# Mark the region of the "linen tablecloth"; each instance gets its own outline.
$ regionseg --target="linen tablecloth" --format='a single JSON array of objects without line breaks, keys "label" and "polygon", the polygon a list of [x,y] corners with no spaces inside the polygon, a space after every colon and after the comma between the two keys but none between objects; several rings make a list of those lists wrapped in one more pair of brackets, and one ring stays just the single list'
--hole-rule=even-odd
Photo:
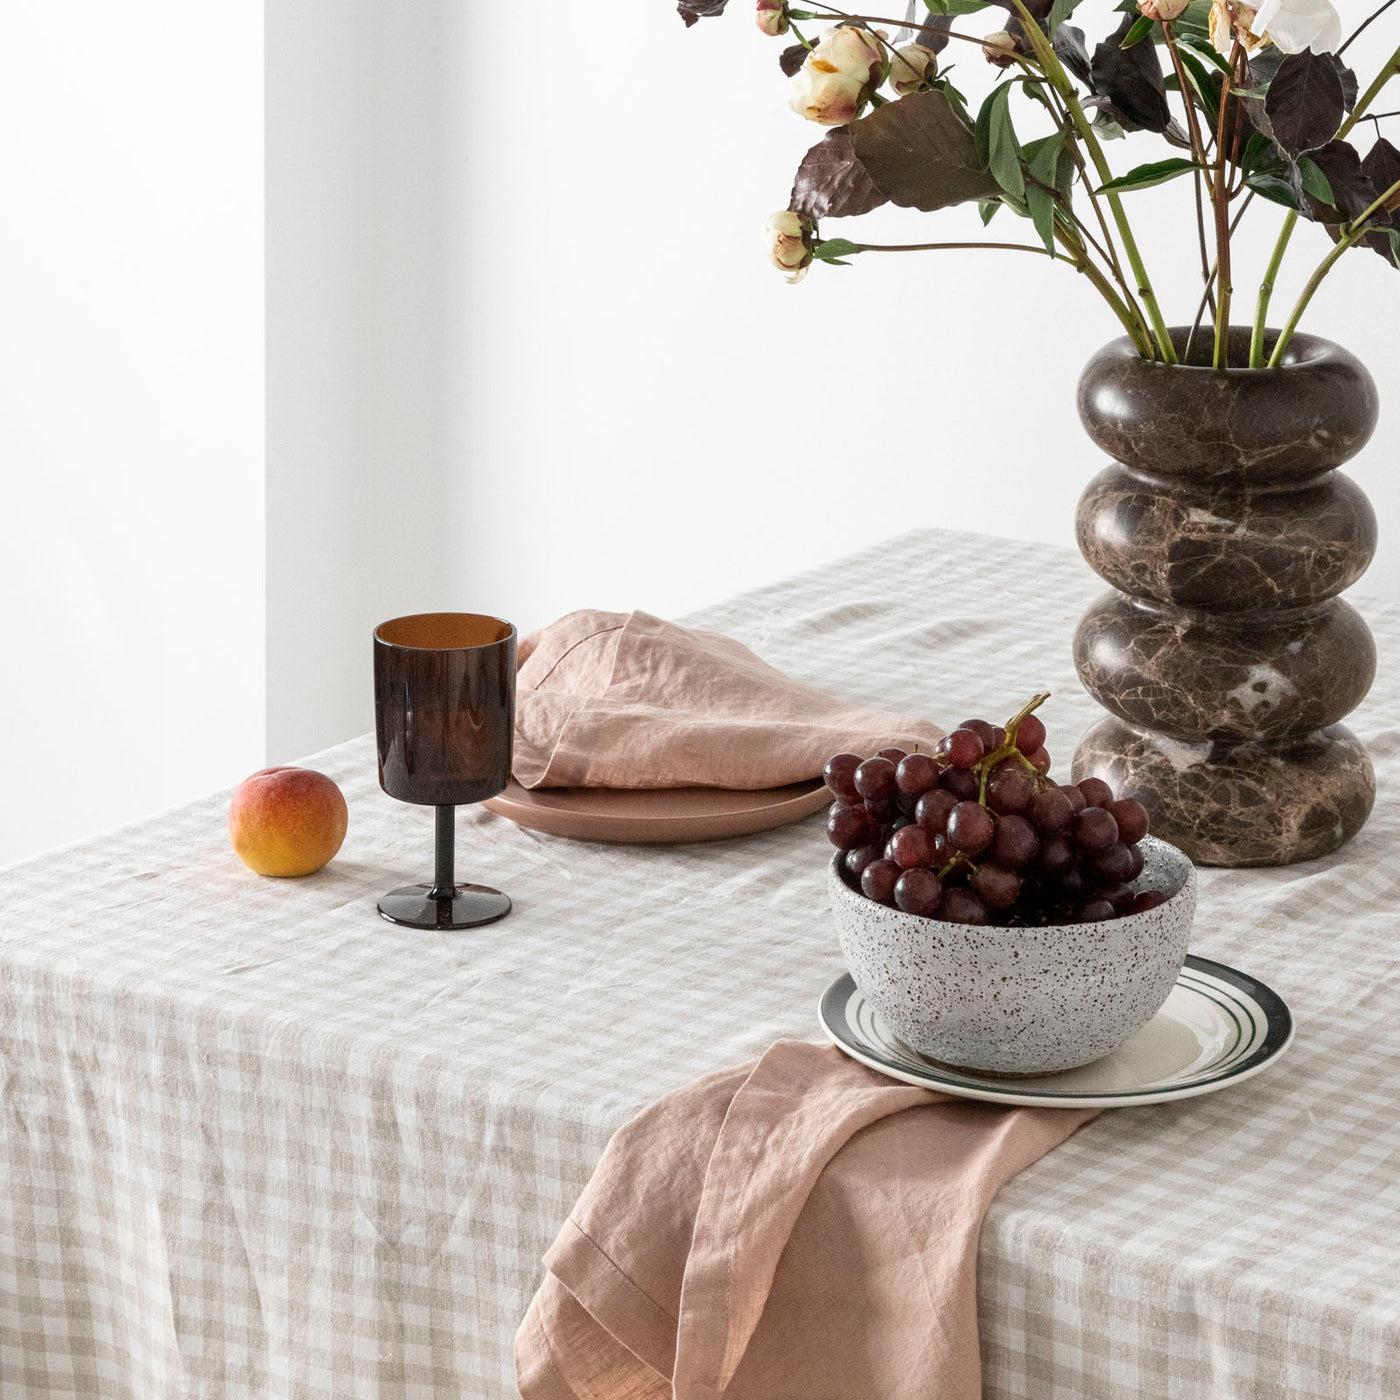
[{"label": "linen tablecloth", "polygon": [[[317,877],[262,881],[236,862],[223,834],[227,792],[4,872],[0,895],[0,1397],[511,1397],[511,1335],[541,1274],[539,1260],[614,1130],[646,1103],[702,1073],[752,1059],[778,1037],[816,1038],[815,1000],[842,968],[824,894],[827,847],[819,819],[745,840],[671,848],[601,848],[534,834],[474,808],[459,813],[459,875],[504,887],[517,903],[509,919],[480,931],[439,935],[388,926],[374,912],[381,891],[429,874],[432,811],[393,803],[379,792],[368,738],[307,760],[342,783],[352,814],[343,854]],[[1195,948],[1273,983],[1297,1013],[1298,1043],[1272,1071],[1220,1095],[1105,1114],[1002,1191],[982,1231],[978,1301],[988,1397],[1382,1398],[1400,1393],[1400,765],[1400,607],[1365,605],[1382,657],[1376,689],[1350,722],[1371,746],[1382,788],[1374,817],[1338,855],[1293,869],[1202,873]],[[1004,717],[1041,688],[1058,774],[1096,710],[1075,682],[1069,652],[1074,622],[1101,585],[1069,550],[926,530],[706,611],[689,620],[730,633],[794,676],[852,699],[946,721]]]}]

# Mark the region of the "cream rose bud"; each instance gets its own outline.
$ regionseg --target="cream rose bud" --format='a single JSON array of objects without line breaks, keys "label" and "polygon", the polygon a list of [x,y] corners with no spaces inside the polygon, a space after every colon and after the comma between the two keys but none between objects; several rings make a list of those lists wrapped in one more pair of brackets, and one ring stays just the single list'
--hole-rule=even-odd
[{"label": "cream rose bud", "polygon": [[889,78],[892,89],[901,97],[927,87],[936,74],[938,56],[931,50],[916,43],[899,48],[891,60]]},{"label": "cream rose bud", "polygon": [[1209,21],[1209,29],[1213,45],[1222,56],[1229,58],[1232,53],[1236,36],[1242,41],[1247,52],[1251,52],[1269,42],[1265,37],[1252,33],[1250,27],[1255,17],[1255,9],[1241,0],[1212,0]]},{"label": "cream rose bud", "polygon": [[861,106],[864,83],[847,77],[838,71],[830,71],[812,64],[810,58],[792,79],[791,107],[809,121],[830,126],[841,125],[855,118]]},{"label": "cream rose bud", "polygon": [[806,60],[828,63],[843,75],[864,85],[878,81],[884,72],[885,52],[880,40],[874,33],[856,26],[843,26],[827,31]]},{"label": "cream rose bud", "polygon": [[788,32],[789,22],[785,0],[757,0],[756,22],[759,29],[765,34],[771,37],[778,37]]},{"label": "cream rose bud", "polygon": [[788,280],[795,283],[803,278],[812,259],[811,245],[815,231],[815,222],[791,210],[784,210],[771,215],[765,227],[765,235],[769,259],[776,268],[788,274]]},{"label": "cream rose bud", "polygon": [[1286,54],[1298,53],[1308,49],[1320,54],[1335,52],[1342,40],[1342,28],[1339,13],[1329,0],[1263,0],[1249,26],[1253,35],[1270,41]]},{"label": "cream rose bud", "polygon": [[1006,30],[994,32],[985,36],[982,42],[983,51],[987,61],[999,67],[1006,67],[1013,61],[1018,52],[1015,38]]},{"label": "cream rose bud", "polygon": [[1139,0],[1138,8],[1143,17],[1153,21],[1167,22],[1177,19],[1187,8],[1191,0]]}]

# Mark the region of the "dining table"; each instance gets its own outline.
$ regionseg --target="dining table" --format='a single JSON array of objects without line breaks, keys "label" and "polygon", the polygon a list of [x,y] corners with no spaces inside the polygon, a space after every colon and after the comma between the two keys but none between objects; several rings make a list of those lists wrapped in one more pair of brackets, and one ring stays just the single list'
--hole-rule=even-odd
[{"label": "dining table", "polygon": [[[229,848],[226,790],[0,871],[0,1396],[116,1400],[516,1396],[511,1339],[542,1276],[541,1259],[616,1129],[657,1098],[703,1074],[753,1060],[778,1039],[822,1040],[816,1003],[843,967],[827,896],[828,846],[820,814],[758,835],[676,845],[608,845],[548,836],[473,806],[457,812],[458,877],[502,888],[515,903],[507,919],[480,929],[441,933],[391,925],[375,912],[382,892],[425,875],[434,811],[392,801],[378,787],[373,738],[364,735],[301,761],[335,779],[349,803],[349,832],[336,860],[302,879],[260,879]],[[1261,979],[1285,997],[1297,1022],[1294,1045],[1264,1073],[1215,1094],[1105,1112],[1001,1190],[980,1234],[977,1294],[985,1395],[991,1399],[1394,1400],[1400,1381],[1400,606],[1361,597],[1381,658],[1374,689],[1348,722],[1370,748],[1379,781],[1375,811],[1357,838],[1328,857],[1284,868],[1201,869],[1192,950]],[[1054,775],[1067,782],[1074,744],[1100,713],[1077,681],[1071,655],[1075,622],[1103,585],[1070,548],[923,527],[681,619],[734,636],[789,675],[842,698],[951,725],[977,715],[999,723],[1042,690]]]}]

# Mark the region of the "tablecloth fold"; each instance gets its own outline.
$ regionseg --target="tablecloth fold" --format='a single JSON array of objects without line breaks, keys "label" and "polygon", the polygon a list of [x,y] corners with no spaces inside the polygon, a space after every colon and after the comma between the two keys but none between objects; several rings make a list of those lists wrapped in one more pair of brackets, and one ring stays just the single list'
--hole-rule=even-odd
[{"label": "tablecloth fold", "polygon": [[1094,1111],[1011,1108],[967,1102],[888,1080],[826,1046],[780,1041],[753,1065],[704,1077],[658,1101],[614,1136],[585,1191],[545,1258],[547,1274],[516,1336],[517,1377],[524,1400],[754,1400],[844,1400],[866,1394],[885,1400],[973,1400],[980,1395],[975,1266],[981,1219],[1000,1185],[1070,1135]]},{"label": "tablecloth fold", "polygon": [[579,610],[527,637],[520,646],[514,776],[525,788],[586,786],[630,789],[699,786],[752,790],[800,782],[818,776],[827,758],[842,750],[869,755],[889,746],[930,750],[943,732],[928,721],[851,704],[794,681],[733,638],[668,622],[640,611],[629,614]]}]

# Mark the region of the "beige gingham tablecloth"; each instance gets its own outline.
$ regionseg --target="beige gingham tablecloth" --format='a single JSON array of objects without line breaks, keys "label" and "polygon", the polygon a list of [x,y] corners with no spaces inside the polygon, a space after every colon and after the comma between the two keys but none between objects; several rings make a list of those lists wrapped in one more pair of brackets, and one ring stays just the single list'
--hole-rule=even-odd
[{"label": "beige gingham tablecloth", "polygon": [[[227,792],[4,872],[0,883],[0,1398],[512,1397],[511,1335],[541,1274],[539,1259],[614,1130],[647,1102],[702,1073],[753,1058],[778,1037],[816,1038],[815,1000],[842,968],[823,890],[827,849],[819,817],[757,838],[673,848],[602,848],[537,835],[474,808],[459,813],[459,876],[500,885],[517,901],[509,919],[480,931],[444,936],[391,927],[374,912],[381,891],[430,873],[432,811],[394,804],[378,790],[368,738],[308,759],[343,784],[352,818],[342,855],[322,874],[299,881],[261,881],[235,861],[223,832]],[[987,1396],[1047,1400],[1105,1397],[1380,1400],[1400,1394],[1400,1017],[1400,607],[1363,606],[1377,634],[1382,673],[1352,725],[1370,743],[1382,784],[1375,817],[1338,856],[1283,871],[1203,872],[1195,949],[1270,981],[1295,1008],[1298,1043],[1271,1072],[1213,1097],[1107,1113],[1002,1191],[981,1236],[979,1298]],[[853,699],[946,721],[1007,715],[1041,688],[1058,772],[1096,711],[1075,681],[1068,653],[1074,622],[1101,585],[1069,550],[925,530],[690,618],[734,635],[790,674]]]}]

